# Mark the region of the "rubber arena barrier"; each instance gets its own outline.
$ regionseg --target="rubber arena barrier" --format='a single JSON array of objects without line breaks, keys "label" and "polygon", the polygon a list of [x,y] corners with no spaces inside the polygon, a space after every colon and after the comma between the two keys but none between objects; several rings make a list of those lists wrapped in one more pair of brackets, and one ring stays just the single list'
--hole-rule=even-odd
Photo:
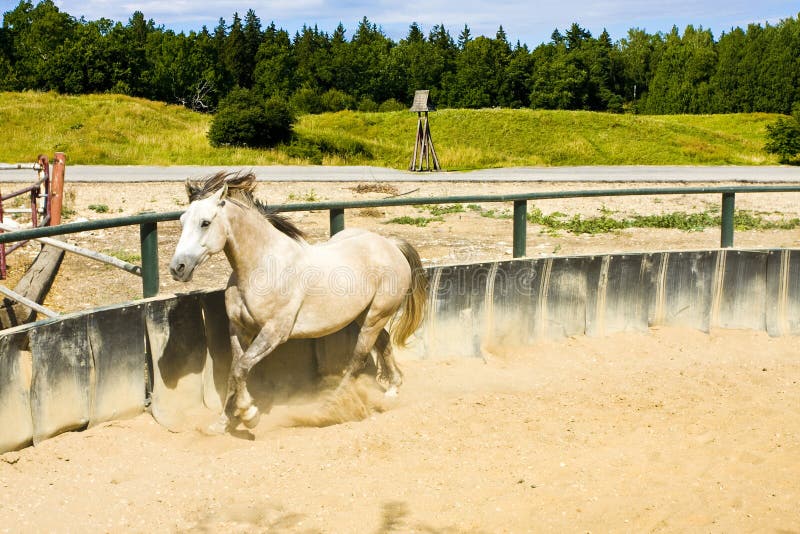
[{"label": "rubber arena barrier", "polygon": [[[800,250],[722,250],[522,259],[429,268],[429,305],[427,318],[401,356],[427,358],[476,357],[493,345],[525,345],[538,339],[580,335],[600,336],[623,331],[647,331],[650,326],[675,326],[705,330],[720,328],[764,330],[773,336],[800,334]],[[222,291],[212,291],[149,299],[39,322],[0,332],[0,452],[21,448],[69,430],[80,430],[105,421],[134,416],[149,408],[156,421],[175,431],[186,427],[186,414],[205,408],[220,411],[231,359]],[[257,403],[262,409],[296,391],[314,386],[321,375],[339,374],[354,345],[356,332],[353,326],[323,339],[289,341],[253,369],[249,382]]]}]

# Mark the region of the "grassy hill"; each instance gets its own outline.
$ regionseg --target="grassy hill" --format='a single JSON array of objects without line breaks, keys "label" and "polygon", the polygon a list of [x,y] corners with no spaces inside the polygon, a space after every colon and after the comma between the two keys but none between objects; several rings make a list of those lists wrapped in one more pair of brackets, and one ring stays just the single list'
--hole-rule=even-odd
[{"label": "grassy hill", "polygon": [[[38,153],[66,152],[70,164],[171,165],[187,164],[206,165],[323,164],[375,165],[403,169],[409,164],[416,128],[416,115],[409,112],[373,113],[347,112],[301,116],[295,126],[296,140],[290,145],[267,150],[210,147],[205,136],[212,116],[192,112],[181,107],[118,95],[67,96],[36,92],[14,93],[0,93],[0,123],[2,127],[0,162],[32,162]],[[481,110],[445,110],[430,113],[432,136],[443,167],[448,170],[516,166],[609,165],[760,165],[777,163],[777,158],[764,152],[765,126],[775,120],[776,115],[765,114],[650,116],[561,111],[489,109]]]}]

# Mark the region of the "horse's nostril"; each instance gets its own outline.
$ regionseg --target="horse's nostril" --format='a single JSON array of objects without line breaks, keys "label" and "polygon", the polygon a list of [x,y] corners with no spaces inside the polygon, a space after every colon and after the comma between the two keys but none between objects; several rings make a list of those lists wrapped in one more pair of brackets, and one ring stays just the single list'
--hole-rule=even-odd
[{"label": "horse's nostril", "polygon": [[180,264],[175,267],[176,272],[181,273],[185,270],[185,264]]}]

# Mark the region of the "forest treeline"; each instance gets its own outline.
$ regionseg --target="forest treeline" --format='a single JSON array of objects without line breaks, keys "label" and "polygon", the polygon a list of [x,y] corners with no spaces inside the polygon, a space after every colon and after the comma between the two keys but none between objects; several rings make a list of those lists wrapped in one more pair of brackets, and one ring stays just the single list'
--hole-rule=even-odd
[{"label": "forest treeline", "polygon": [[653,114],[762,112],[791,113],[793,103],[800,103],[800,15],[772,24],[734,28],[715,39],[709,30],[687,26],[682,32],[676,27],[666,34],[633,29],[615,43],[605,30],[596,37],[576,23],[567,29],[554,31],[549,42],[530,48],[527,44],[510,43],[501,26],[495,37],[473,36],[467,25],[454,36],[442,25],[435,25],[426,36],[417,23],[410,24],[407,36],[396,43],[365,16],[350,38],[341,24],[331,33],[307,26],[293,35],[271,23],[265,27],[252,9],[242,18],[235,13],[230,23],[221,18],[215,28],[178,34],[135,12],[126,23],[104,19],[89,21],[64,13],[50,0],[36,3],[24,0],[4,15],[0,38],[0,91],[49,90],[71,94],[111,92],[182,104],[194,110],[213,111],[220,99],[237,87],[250,89],[265,97],[282,96],[299,112],[395,109],[409,106],[415,89],[430,89],[433,101],[440,107],[476,108],[493,107],[610,111]]}]

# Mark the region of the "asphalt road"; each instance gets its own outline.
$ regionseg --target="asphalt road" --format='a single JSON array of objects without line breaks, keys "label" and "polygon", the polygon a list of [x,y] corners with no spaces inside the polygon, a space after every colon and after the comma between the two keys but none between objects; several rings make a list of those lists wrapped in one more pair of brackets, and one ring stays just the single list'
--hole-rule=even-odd
[{"label": "asphalt road", "polygon": [[[489,169],[460,172],[411,172],[377,167],[355,166],[151,166],[67,165],[66,180],[73,182],[127,182],[182,181],[188,178],[199,178],[221,170],[254,171],[259,181],[309,181],[330,182],[347,181],[392,182],[413,181],[540,182],[660,182],[669,183],[692,182],[800,183],[800,167],[784,166],[611,166],[543,167]],[[31,169],[17,170],[0,170],[0,182],[13,182],[26,181],[35,175]]]}]

